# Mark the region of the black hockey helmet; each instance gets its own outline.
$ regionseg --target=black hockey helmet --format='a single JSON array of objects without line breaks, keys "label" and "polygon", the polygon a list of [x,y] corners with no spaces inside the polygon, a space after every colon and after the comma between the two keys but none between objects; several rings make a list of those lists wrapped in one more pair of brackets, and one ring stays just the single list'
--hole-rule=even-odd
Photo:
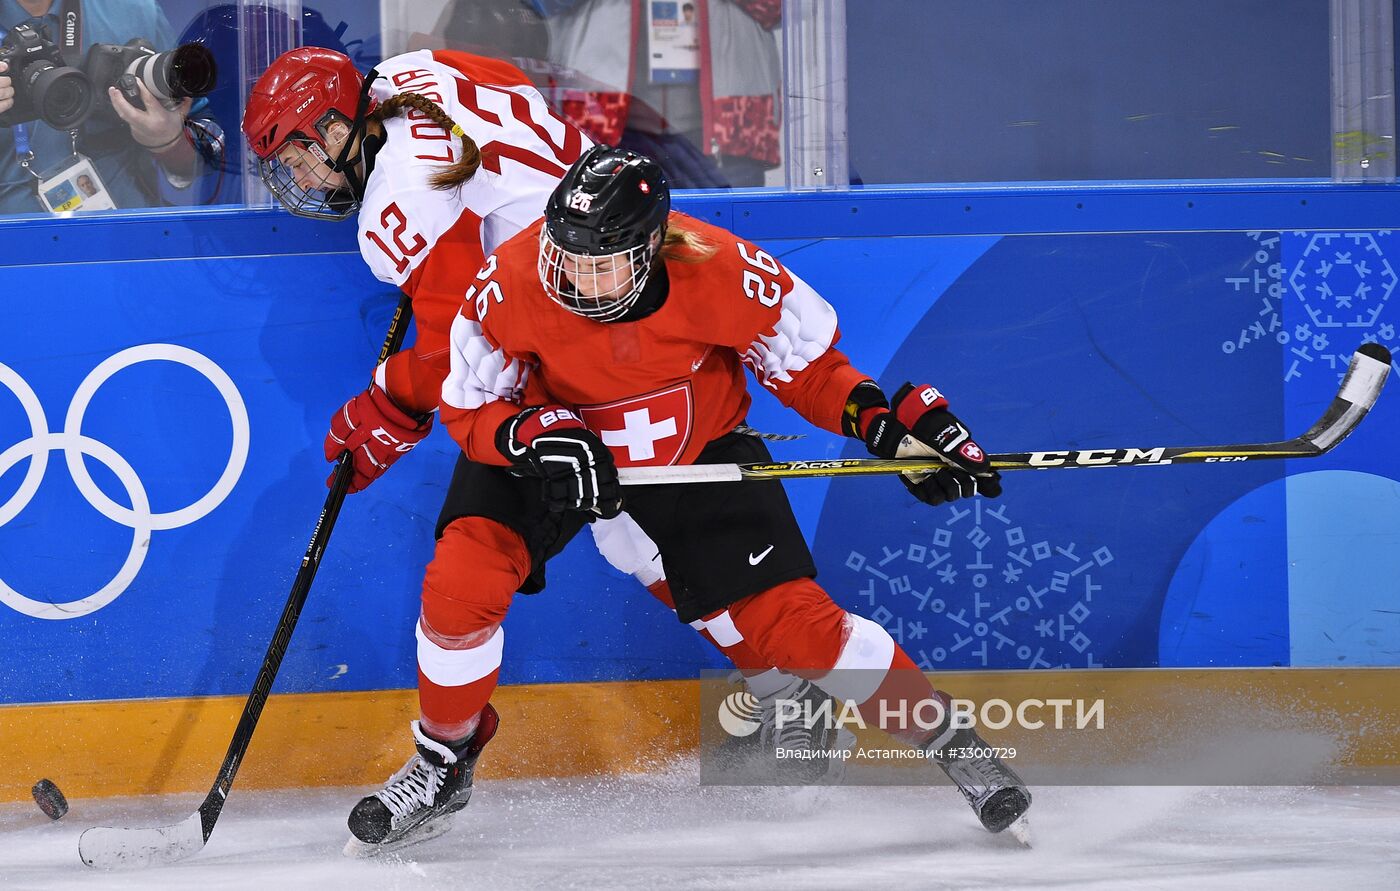
[{"label": "black hockey helmet", "polygon": [[551,195],[544,213],[538,269],[543,287],[551,298],[578,315],[600,321],[613,321],[624,315],[640,297],[664,238],[670,206],[669,184],[659,164],[634,152],[598,145],[588,150],[574,163]]}]

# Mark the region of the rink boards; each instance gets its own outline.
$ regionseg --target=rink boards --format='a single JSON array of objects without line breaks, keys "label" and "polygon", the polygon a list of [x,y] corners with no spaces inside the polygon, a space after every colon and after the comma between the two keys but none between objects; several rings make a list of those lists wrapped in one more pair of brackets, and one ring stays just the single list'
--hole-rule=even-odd
[{"label": "rink boards", "polygon": [[[1047,702],[1053,696],[1105,703],[1103,729],[1056,733],[1051,711],[1041,708],[1025,712],[1047,726],[981,729],[992,744],[1019,748],[1016,766],[1030,782],[1043,785],[1310,785],[1394,783],[1400,774],[1400,669],[1307,669],[1216,669],[1184,671],[1084,670],[961,672],[933,676],[936,685],[970,701]],[[39,777],[54,779],[69,798],[207,791],[243,705],[241,696],[9,707],[0,723],[0,751],[6,752],[6,770],[0,778],[0,801],[25,799]],[[702,738],[713,741],[714,716],[703,709],[700,681],[660,681],[517,685],[502,687],[493,699],[503,724],[479,770],[483,778],[528,778],[658,772],[695,753]],[[237,780],[240,788],[377,785],[401,766],[409,751],[407,724],[417,716],[416,690],[390,690],[349,693],[282,694],[271,698]],[[933,769],[873,773],[870,759],[853,760],[848,781],[863,784],[940,785],[943,781]],[[888,738],[873,729],[856,731],[857,749],[889,746]],[[1064,730],[1075,730],[1073,709],[1066,710]]]},{"label": "rink boards", "polygon": [[[8,248],[0,263],[11,310],[0,411],[0,704],[154,701],[54,707],[96,717],[153,707],[166,723],[246,694],[325,495],[321,442],[329,412],[365,382],[395,299],[362,268],[349,227],[314,224],[274,213],[230,212],[202,216],[2,223]],[[934,382],[994,451],[1199,444],[1282,439],[1300,432],[1322,411],[1353,348],[1367,338],[1395,349],[1400,318],[1390,192],[1361,186],[1212,186],[688,197],[682,207],[758,241],[831,300],[842,318],[842,349],[891,391],[906,379]],[[1299,462],[1017,474],[1001,500],[931,509],[912,503],[894,480],[791,483],[787,489],[827,587],[840,603],[883,624],[925,669],[1380,666],[1400,664],[1400,457],[1400,416],[1385,393],[1370,418],[1330,456]],[[276,686],[316,714],[367,708],[364,693],[412,687],[417,589],[455,449],[440,430],[385,478],[347,502]],[[585,536],[550,565],[548,591],[515,604],[501,677],[505,684],[569,684],[690,678],[717,658],[642,590],[604,565]],[[756,392],[752,426],[808,437],[772,448],[784,460],[859,454]],[[411,694],[370,697],[397,706],[368,718],[371,727],[402,723]],[[0,726],[8,739],[29,723],[29,709],[2,709]],[[74,739],[88,751],[111,745],[103,733]]]}]

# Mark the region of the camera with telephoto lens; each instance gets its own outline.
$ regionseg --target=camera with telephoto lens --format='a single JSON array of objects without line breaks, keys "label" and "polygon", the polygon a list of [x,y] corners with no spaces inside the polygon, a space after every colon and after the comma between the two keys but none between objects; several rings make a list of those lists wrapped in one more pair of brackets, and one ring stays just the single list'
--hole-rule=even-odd
[{"label": "camera with telephoto lens", "polygon": [[188,43],[166,52],[157,52],[146,39],[136,38],[123,45],[109,44],[95,44],[89,49],[84,66],[85,72],[96,88],[105,92],[107,88],[115,86],[134,107],[145,109],[137,83],[143,83],[153,96],[169,109],[174,109],[183,98],[206,96],[216,86],[217,68],[213,54],[202,44]]},{"label": "camera with telephoto lens", "polygon": [[67,65],[60,47],[48,38],[47,32],[27,24],[21,24],[8,32],[0,42],[0,61],[8,62],[8,69],[0,74],[10,79],[14,90],[14,105],[0,116],[0,126],[10,126],[38,119],[57,129],[71,129],[81,123],[88,114],[92,101],[91,84],[82,71]]}]

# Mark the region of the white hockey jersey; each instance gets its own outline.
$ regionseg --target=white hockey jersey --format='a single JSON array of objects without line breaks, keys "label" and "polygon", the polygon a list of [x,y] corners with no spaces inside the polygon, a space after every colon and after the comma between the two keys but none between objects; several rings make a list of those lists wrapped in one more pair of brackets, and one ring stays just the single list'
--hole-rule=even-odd
[{"label": "white hockey jersey", "polygon": [[433,189],[428,178],[461,158],[462,141],[414,108],[384,121],[387,140],[376,156],[358,216],[360,251],[377,278],[401,288],[411,296],[419,333],[414,347],[393,357],[378,370],[377,381],[403,409],[424,413],[435,408],[447,370],[448,330],[474,275],[497,246],[541,217],[547,198],[568,168],[592,142],[553,112],[525,75],[509,63],[459,52],[423,50],[394,57],[377,66],[380,76],[370,88],[379,101],[401,93],[418,93],[433,101],[475,142],[481,153],[481,167],[465,185],[449,190]]}]

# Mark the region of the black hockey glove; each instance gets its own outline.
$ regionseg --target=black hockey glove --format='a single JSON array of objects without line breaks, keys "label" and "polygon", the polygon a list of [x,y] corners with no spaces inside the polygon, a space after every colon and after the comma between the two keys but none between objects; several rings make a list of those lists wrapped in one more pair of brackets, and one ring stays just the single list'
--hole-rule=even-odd
[{"label": "black hockey glove", "polygon": [[497,432],[497,445],[501,452],[516,465],[526,467],[542,480],[542,493],[549,510],[555,512],[573,510],[592,511],[607,520],[621,513],[621,491],[616,468],[611,453],[596,435],[588,429],[574,413],[560,406],[546,406],[526,409],[503,424]]},{"label": "black hockey glove", "polygon": [[915,497],[931,506],[979,494],[992,499],[1002,493],[999,473],[991,468],[984,450],[973,440],[969,431],[947,408],[948,402],[933,386],[905,383],[896,393],[891,406],[875,383],[867,380],[858,385],[848,399],[843,425],[847,434],[863,440],[871,453],[880,458],[911,458],[936,456],[950,465],[948,469],[925,474],[901,474],[901,480]]}]

